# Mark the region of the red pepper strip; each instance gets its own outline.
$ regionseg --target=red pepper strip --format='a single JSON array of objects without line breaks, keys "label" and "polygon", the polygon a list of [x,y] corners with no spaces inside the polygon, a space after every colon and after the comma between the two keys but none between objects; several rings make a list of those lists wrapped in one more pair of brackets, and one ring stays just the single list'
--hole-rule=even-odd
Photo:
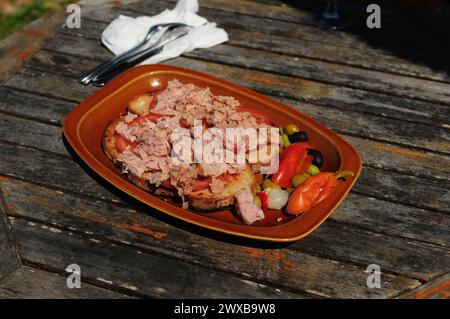
[{"label": "red pepper strip", "polygon": [[304,173],[308,168],[312,161],[313,157],[307,154],[307,149],[311,147],[308,143],[298,142],[299,143],[294,143],[288,146],[280,158],[280,162],[278,171],[271,178],[272,182],[279,186],[283,188],[287,188],[290,186],[292,177],[297,174]]},{"label": "red pepper strip", "polygon": [[130,145],[133,150],[135,146],[135,143],[131,142],[121,135],[119,134],[115,134],[115,147],[118,152],[121,153]]},{"label": "red pepper strip", "polygon": [[195,181],[192,187],[192,191],[197,191],[202,190],[208,188],[211,182],[211,177],[209,177],[205,178],[199,179]]},{"label": "red pepper strip", "polygon": [[334,173],[325,173],[324,178],[326,181],[319,195],[314,204],[315,205],[321,202],[327,198],[334,190],[335,189],[339,182]]},{"label": "red pepper strip", "polygon": [[263,191],[264,192],[259,192],[255,194],[260,198],[262,205],[262,209],[265,214],[269,209],[268,206],[268,195],[267,193]]},{"label": "red pepper strip", "polygon": [[336,178],[334,173],[328,172],[324,172],[310,177],[302,184],[294,190],[290,197],[286,211],[289,214],[297,215],[310,209],[310,208],[326,199],[333,191],[339,182]]}]

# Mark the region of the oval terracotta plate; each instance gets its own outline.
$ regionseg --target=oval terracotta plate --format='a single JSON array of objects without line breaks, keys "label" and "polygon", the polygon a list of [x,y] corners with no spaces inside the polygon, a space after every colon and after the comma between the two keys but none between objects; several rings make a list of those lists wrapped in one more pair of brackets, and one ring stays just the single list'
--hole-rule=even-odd
[{"label": "oval terracotta plate", "polygon": [[[138,66],[123,74],[88,98],[67,115],[64,121],[63,128],[64,135],[72,147],[87,164],[91,168],[110,183],[140,201],[154,208],[187,222],[225,233],[260,240],[279,242],[295,241],[309,234],[321,224],[336,208],[347,194],[361,172],[361,160],[354,148],[332,131],[290,107],[258,93],[219,78],[186,69],[163,65]],[[231,212],[227,210],[211,213],[204,213],[183,209],[177,204],[151,194],[133,185],[105,155],[101,146],[101,138],[104,130],[108,123],[123,114],[128,101],[138,94],[160,91],[166,87],[168,80],[177,79],[183,83],[192,83],[200,87],[209,87],[214,94],[234,97],[240,101],[242,106],[253,108],[269,117],[275,125],[282,127],[289,123],[295,124],[308,133],[311,144],[321,151],[325,159],[322,171],[333,171],[344,170],[356,172],[354,176],[341,183],[330,197],[306,213],[295,218],[284,215],[280,212],[268,212],[264,220],[249,226],[245,225]]]}]

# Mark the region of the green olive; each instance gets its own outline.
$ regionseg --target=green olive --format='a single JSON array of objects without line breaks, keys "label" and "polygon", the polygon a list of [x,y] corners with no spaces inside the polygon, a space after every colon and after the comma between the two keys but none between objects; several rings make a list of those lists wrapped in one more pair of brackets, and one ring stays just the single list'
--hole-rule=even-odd
[{"label": "green olive", "polygon": [[280,187],[274,183],[269,179],[265,179],[261,185],[261,188],[264,190],[269,188],[270,189],[280,189]]},{"label": "green olive", "polygon": [[292,183],[294,187],[296,187],[303,183],[308,177],[312,176],[306,173],[301,173],[303,174],[298,174],[293,177],[292,179]]},{"label": "green olive", "polygon": [[282,141],[283,143],[283,147],[286,148],[291,144],[289,140],[289,138],[287,134],[283,133],[284,134],[281,134]]},{"label": "green olive", "polygon": [[262,203],[260,197],[256,195],[254,197],[254,203],[260,207],[262,207]]},{"label": "green olive", "polygon": [[320,169],[316,166],[312,164],[308,167],[307,173],[311,175],[315,175],[320,173]]},{"label": "green olive", "polygon": [[285,128],[284,131],[287,135],[291,135],[299,131],[299,129],[296,125],[292,124],[288,124]]},{"label": "green olive", "polygon": [[345,180],[345,177],[354,176],[354,173],[350,171],[341,171],[335,174],[336,178],[337,179],[344,178]]}]

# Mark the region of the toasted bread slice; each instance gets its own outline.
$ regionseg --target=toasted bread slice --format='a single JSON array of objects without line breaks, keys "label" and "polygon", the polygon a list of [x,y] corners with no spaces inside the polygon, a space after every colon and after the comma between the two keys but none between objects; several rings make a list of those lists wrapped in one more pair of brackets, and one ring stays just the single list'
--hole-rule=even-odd
[{"label": "toasted bread slice", "polygon": [[108,158],[115,163],[117,162],[117,159],[119,155],[119,152],[117,151],[115,139],[115,126],[119,123],[120,119],[115,119],[107,126],[104,132],[102,140],[102,146],[105,153]]}]

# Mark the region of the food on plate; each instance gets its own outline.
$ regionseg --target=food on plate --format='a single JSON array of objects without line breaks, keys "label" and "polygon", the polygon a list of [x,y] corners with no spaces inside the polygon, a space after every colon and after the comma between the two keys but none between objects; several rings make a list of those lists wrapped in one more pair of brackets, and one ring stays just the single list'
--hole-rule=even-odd
[{"label": "food on plate", "polygon": [[[117,165],[132,183],[149,192],[180,201],[183,208],[190,208],[203,212],[225,209],[234,206],[241,220],[248,225],[261,221],[274,210],[293,215],[303,213],[327,198],[342,178],[349,176],[349,172],[334,173],[320,172],[324,159],[321,153],[309,143],[307,133],[294,124],[288,124],[282,130],[275,126],[263,113],[244,106],[234,97],[215,95],[208,89],[175,80],[169,81],[166,89],[157,93],[140,94],[130,101],[123,115],[109,123],[104,132],[102,144],[106,156]],[[237,141],[224,133],[231,129],[255,129],[263,132],[267,144],[262,143],[260,138],[252,141],[249,135]],[[214,145],[223,147],[214,156],[224,155],[238,158],[240,153],[242,161],[215,161],[205,160],[204,155],[197,153],[197,149],[214,149]],[[274,157],[280,160],[276,170],[271,173],[265,171],[273,162]],[[226,137],[214,144],[218,135]],[[197,139],[198,135],[209,138]],[[216,132],[217,136],[212,135],[208,132]],[[271,129],[275,136],[268,133]]]},{"label": "food on plate", "polygon": [[228,128],[272,128],[262,116],[253,114],[240,107],[240,103],[233,97],[213,95],[209,89],[200,88],[192,84],[185,84],[174,80],[169,82],[167,89],[155,95],[145,94],[135,97],[127,107],[127,113],[111,122],[104,132],[103,141],[103,148],[108,158],[118,165],[133,183],[145,190],[154,192],[159,195],[181,199],[183,208],[189,207],[202,211],[218,210],[235,204],[244,223],[251,224],[264,218],[261,208],[253,202],[257,187],[255,175],[265,164],[261,161],[240,163],[176,162],[173,157],[174,143],[171,139],[178,130],[185,129],[192,133],[196,121],[201,120],[201,130],[215,128],[224,130]]},{"label": "food on plate", "polygon": [[294,190],[290,197],[288,205],[286,209],[286,213],[294,215],[297,215],[306,211],[318,204],[330,196],[330,195],[339,183],[339,178],[347,176],[353,176],[353,172],[346,172],[345,176],[342,172],[337,174],[330,172],[322,172],[308,178],[298,187]]}]

